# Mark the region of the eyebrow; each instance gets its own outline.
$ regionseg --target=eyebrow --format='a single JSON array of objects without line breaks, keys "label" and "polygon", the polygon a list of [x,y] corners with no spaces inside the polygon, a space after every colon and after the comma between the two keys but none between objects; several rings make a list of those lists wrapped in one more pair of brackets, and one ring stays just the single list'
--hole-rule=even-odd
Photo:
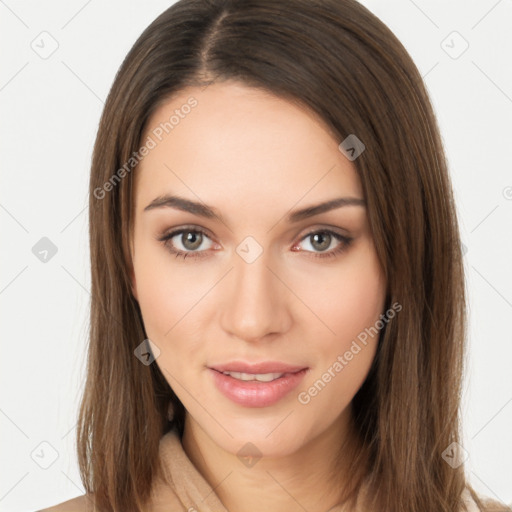
[{"label": "eyebrow", "polygon": [[[223,217],[216,209],[203,203],[197,202],[175,195],[164,195],[156,198],[143,209],[147,211],[159,208],[172,208],[210,219],[215,219],[225,224]],[[295,223],[310,217],[338,208],[346,206],[360,206],[365,207],[366,204],[364,199],[352,197],[341,197],[301,209],[289,213],[286,220],[290,223]]]}]

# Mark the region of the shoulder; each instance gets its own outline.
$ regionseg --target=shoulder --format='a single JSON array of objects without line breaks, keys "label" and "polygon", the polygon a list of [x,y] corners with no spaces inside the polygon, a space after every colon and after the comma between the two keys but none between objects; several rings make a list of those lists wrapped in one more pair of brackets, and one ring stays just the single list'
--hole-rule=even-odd
[{"label": "shoulder", "polygon": [[40,510],[37,512],[93,512],[94,509],[92,500],[90,495],[84,495],[72,499],[67,501],[45,509]]}]

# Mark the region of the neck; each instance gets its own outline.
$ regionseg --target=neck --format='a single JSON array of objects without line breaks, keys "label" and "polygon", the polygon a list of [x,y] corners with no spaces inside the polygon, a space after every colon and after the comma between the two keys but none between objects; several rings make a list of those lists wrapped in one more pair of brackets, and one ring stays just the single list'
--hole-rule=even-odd
[{"label": "neck", "polygon": [[[263,455],[254,465],[244,466],[236,454],[231,453],[218,446],[196,422],[187,415],[182,442],[185,451],[192,462],[210,485],[228,510],[240,512],[305,512],[325,512],[344,500],[349,465],[359,446],[351,421],[351,410],[349,406],[328,429],[301,447],[295,452],[283,457],[268,457]],[[348,447],[341,452],[348,455],[340,461],[337,457],[343,446]]]}]

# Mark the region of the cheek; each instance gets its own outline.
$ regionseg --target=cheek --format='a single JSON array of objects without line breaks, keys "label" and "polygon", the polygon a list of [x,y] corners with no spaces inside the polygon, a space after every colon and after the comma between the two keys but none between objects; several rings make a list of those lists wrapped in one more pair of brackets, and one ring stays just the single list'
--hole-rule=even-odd
[{"label": "cheek", "polygon": [[152,247],[149,240],[143,247],[141,243],[134,263],[138,300],[147,337],[159,348],[160,354],[156,362],[171,386],[176,389],[177,383],[171,378],[175,375],[180,383],[193,366],[203,359],[205,329],[201,321],[201,309],[204,305],[205,295],[215,282],[212,278],[198,279],[197,273],[186,269],[185,264],[177,261],[174,255],[158,247]]},{"label": "cheek", "polygon": [[323,329],[321,339],[326,340],[326,348],[327,352],[334,350],[338,352],[347,350],[353,340],[367,328],[375,324],[383,311],[385,300],[385,284],[380,266],[375,253],[369,243],[365,243],[359,249],[346,259],[336,272],[331,272],[329,279],[323,279],[321,286],[309,287],[309,292],[304,289],[304,294],[308,293],[308,299],[314,311],[324,324],[319,327]]},{"label": "cheek", "polygon": [[148,337],[153,336],[155,342],[170,338],[175,325],[184,317],[194,304],[198,302],[201,290],[194,286],[189,273],[181,271],[179,267],[175,262],[175,255],[171,254],[159,247],[154,247],[155,241],[150,241],[135,246],[137,256],[134,262],[134,271],[138,300]]},{"label": "cheek", "polygon": [[319,324],[316,336],[317,362],[304,389],[311,399],[315,396],[316,405],[329,407],[330,399],[342,407],[348,404],[365,379],[375,355],[380,331],[375,329],[382,314],[385,303],[385,284],[376,255],[369,244],[361,249],[354,258],[347,258],[346,263],[328,285],[323,287],[323,293],[310,294],[311,303],[316,303],[317,308],[315,312],[325,325]]},{"label": "cheek", "polygon": [[173,318],[169,316],[170,312],[175,310],[177,300],[175,291],[171,288],[171,278],[163,274],[159,265],[147,258],[144,258],[144,254],[140,253],[136,264],[134,265],[137,288],[138,300],[142,315],[146,332],[149,338],[156,342],[161,340],[163,334],[165,334],[173,326]]}]

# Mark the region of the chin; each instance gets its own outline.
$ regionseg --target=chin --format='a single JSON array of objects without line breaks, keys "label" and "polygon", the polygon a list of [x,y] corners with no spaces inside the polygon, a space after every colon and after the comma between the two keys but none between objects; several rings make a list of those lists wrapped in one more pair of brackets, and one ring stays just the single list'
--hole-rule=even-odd
[{"label": "chin", "polygon": [[[290,455],[298,451],[310,440],[315,436],[304,419],[299,419],[291,408],[284,413],[269,415],[265,418],[258,418],[240,417],[235,420],[220,422],[226,430],[220,427],[212,429],[211,421],[205,432],[218,445],[225,450],[240,457],[247,456],[282,457]],[[315,424],[316,430],[320,427]],[[226,431],[232,434],[232,438]]]}]

